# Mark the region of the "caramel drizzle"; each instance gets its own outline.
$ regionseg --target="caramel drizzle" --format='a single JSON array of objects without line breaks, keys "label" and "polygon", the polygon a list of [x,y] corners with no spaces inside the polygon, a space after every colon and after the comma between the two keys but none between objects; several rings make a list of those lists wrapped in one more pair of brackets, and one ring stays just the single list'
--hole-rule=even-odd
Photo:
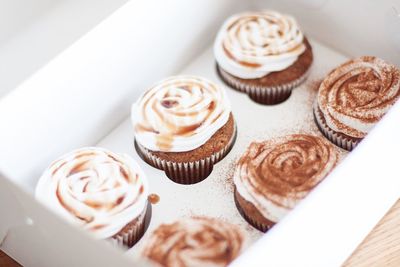
[{"label": "caramel drizzle", "polygon": [[226,55],[232,60],[243,66],[251,68],[257,68],[261,67],[261,64],[256,63],[252,63],[240,60],[233,56],[233,55],[226,47],[224,43],[223,45],[223,49]]},{"label": "caramel drizzle", "polygon": [[148,197],[149,202],[154,205],[155,204],[157,204],[160,200],[160,199],[159,195],[155,194],[150,194]]},{"label": "caramel drizzle", "polygon": [[172,135],[158,135],[156,140],[156,144],[158,148],[162,151],[169,151],[172,147],[172,145],[174,138]]},{"label": "caramel drizzle", "polygon": [[77,218],[81,220],[87,222],[85,223],[89,223],[93,221],[93,217],[90,217],[84,216],[80,214],[74,209],[66,204],[63,199],[60,193],[60,189],[58,185],[56,191],[56,196],[58,200],[62,207]]}]

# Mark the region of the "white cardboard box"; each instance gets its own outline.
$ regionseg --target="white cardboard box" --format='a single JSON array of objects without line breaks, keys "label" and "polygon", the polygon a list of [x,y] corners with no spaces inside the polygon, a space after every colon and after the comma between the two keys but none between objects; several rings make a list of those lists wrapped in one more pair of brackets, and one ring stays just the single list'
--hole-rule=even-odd
[{"label": "white cardboard box", "polygon": [[[161,0],[139,1],[131,0],[50,62],[0,101],[0,243],[2,248],[25,266],[133,266],[131,252],[123,253],[102,242],[96,242],[80,230],[67,224],[33,199],[33,190],[40,174],[51,161],[60,155],[76,147],[100,144],[110,145],[109,138],[125,127],[121,122],[129,116],[129,107],[142,90],[162,78],[186,70],[203,72],[196,65],[203,57],[208,58],[206,48],[210,46],[221,23],[229,15],[237,11],[261,8],[272,8],[295,15],[307,35],[330,49],[338,51],[336,60],[367,54],[378,56],[400,66],[400,18],[396,12],[400,7],[400,2],[393,0],[378,1],[312,0],[293,1],[263,0],[218,0]],[[277,225],[248,249],[233,265],[238,266],[338,266],[346,259],[372,228],[400,196],[400,181],[397,167],[400,129],[400,104],[398,103],[358,147],[297,207]],[[328,68],[334,61],[321,61],[319,66]],[[144,266],[142,262],[135,266]]]}]

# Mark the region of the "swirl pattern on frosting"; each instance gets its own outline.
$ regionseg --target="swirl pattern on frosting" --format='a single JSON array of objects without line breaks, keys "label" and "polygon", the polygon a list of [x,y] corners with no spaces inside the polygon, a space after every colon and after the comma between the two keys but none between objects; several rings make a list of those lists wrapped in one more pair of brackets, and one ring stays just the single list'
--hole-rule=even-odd
[{"label": "swirl pattern on frosting", "polygon": [[318,105],[329,127],[334,130],[355,138],[363,138],[376,123],[377,123],[400,96],[400,70],[393,65],[389,64],[378,58],[370,56],[365,56],[360,58],[348,61],[332,71],[324,80],[320,86],[317,98]]},{"label": "swirl pattern on frosting", "polygon": [[226,266],[238,256],[243,248],[245,240],[243,233],[237,226],[215,219],[204,217],[193,217],[184,219],[171,224],[166,224],[162,225],[154,231],[147,244],[143,252],[145,256],[165,267],[171,267],[216,266]]},{"label": "swirl pattern on frosting", "polygon": [[97,239],[104,239],[112,237],[120,231],[129,223],[139,217],[147,206],[148,188],[146,177],[135,161],[127,155],[120,155],[100,148],[91,147],[76,150],[62,157],[53,163],[42,175],[36,188],[35,197],[74,224],[78,225],[92,233]]},{"label": "swirl pattern on frosting", "polygon": [[208,141],[214,133],[227,123],[231,110],[230,104],[225,91],[223,88],[203,78],[194,76],[176,76],[165,79],[154,86],[144,93],[132,107],[131,117],[134,128],[135,137],[137,142],[148,149],[153,151],[174,152],[190,151],[199,147]]},{"label": "swirl pattern on frosting", "polygon": [[214,46],[214,52],[216,60],[220,67],[229,73],[237,77],[244,79],[251,79],[260,78],[271,72],[284,70],[294,63],[300,55],[304,52],[306,48],[303,42],[304,37],[296,21],[293,17],[269,10],[257,12],[248,12],[235,15],[227,19],[218,33]]},{"label": "swirl pattern on frosting", "polygon": [[234,175],[234,183],[237,191],[243,198],[252,203],[263,216],[268,219],[277,222],[315,187],[332,169],[336,165],[338,157],[337,153],[332,145],[323,138],[309,135],[299,134],[294,134],[259,143],[254,142],[250,145],[238,162]]}]

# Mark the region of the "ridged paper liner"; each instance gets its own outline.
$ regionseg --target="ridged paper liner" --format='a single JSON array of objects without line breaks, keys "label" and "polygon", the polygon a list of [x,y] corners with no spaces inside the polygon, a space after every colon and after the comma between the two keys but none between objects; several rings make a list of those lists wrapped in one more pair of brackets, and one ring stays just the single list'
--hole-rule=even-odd
[{"label": "ridged paper liner", "polygon": [[317,101],[315,101],[313,107],[314,119],[319,129],[323,134],[326,138],[334,144],[340,147],[349,151],[352,151],[358,144],[361,140],[361,139],[357,141],[349,137],[347,137],[343,134],[340,134],[331,129],[326,123],[326,122],[323,117],[323,115],[320,109],[319,108]]},{"label": "ridged paper liner", "polygon": [[151,205],[152,204],[148,203],[141,214],[140,214],[138,218],[134,219],[135,222],[121,230],[119,233],[110,238],[110,242],[115,246],[125,249],[129,249],[139,241],[144,234],[149,224],[150,219],[151,215]]},{"label": "ridged paper liner", "polygon": [[242,217],[251,225],[260,231],[266,233],[273,225],[268,224],[264,224],[257,221],[252,218],[251,216],[247,215],[243,208],[241,206],[238,200],[237,199],[237,195],[238,193],[235,187],[234,194],[234,201],[237,208]]},{"label": "ridged paper liner", "polygon": [[180,184],[194,184],[199,182],[205,179],[212,171],[214,165],[225,157],[231,149],[236,139],[237,130],[236,129],[236,124],[234,125],[234,131],[230,140],[226,146],[221,150],[216,152],[210,156],[203,159],[197,161],[187,162],[176,162],[165,160],[160,158],[151,151],[141,145],[135,141],[135,147],[137,151],[141,158],[154,167],[159,169],[165,171],[166,175],[173,181]]},{"label": "ridged paper liner", "polygon": [[225,71],[217,65],[217,71],[220,76],[229,86],[238,91],[245,93],[254,101],[261,104],[270,105],[277,104],[282,102],[289,98],[293,89],[298,86],[306,80],[309,74],[309,68],[302,76],[295,80],[291,82],[276,86],[270,86],[272,87],[264,86],[255,86],[243,83],[239,81],[234,77]]}]

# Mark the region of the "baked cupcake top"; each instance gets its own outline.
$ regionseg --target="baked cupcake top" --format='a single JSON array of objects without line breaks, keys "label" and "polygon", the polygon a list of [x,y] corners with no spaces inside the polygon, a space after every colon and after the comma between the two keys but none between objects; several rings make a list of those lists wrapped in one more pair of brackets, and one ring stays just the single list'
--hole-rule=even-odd
[{"label": "baked cupcake top", "polygon": [[306,47],[303,42],[304,37],[296,21],[292,16],[286,15],[270,10],[255,12],[247,12],[234,15],[226,20],[217,35],[214,46],[214,52],[217,63],[222,69],[239,78],[246,79],[253,79],[260,78],[271,72],[284,70],[294,63],[301,54],[305,51]]},{"label": "baked cupcake top", "polygon": [[234,183],[237,191],[244,199],[253,204],[256,208],[264,217],[277,222],[315,187],[332,169],[336,165],[338,158],[337,153],[333,146],[323,138],[309,135],[299,134],[294,134],[258,143],[253,141],[238,162],[234,174]]},{"label": "baked cupcake top", "polygon": [[327,124],[330,128],[334,130],[355,138],[363,138],[376,123],[377,123],[400,96],[400,70],[394,66],[378,58],[370,56],[365,56],[351,60],[341,65],[329,73],[320,86],[317,98],[317,104],[323,114]]},{"label": "baked cupcake top", "polygon": [[178,152],[189,151],[198,148],[209,140],[214,133],[227,123],[231,112],[231,106],[224,89],[212,82],[200,77],[192,76],[176,76],[165,79],[148,90],[133,104],[132,108],[131,117],[134,128],[134,133],[136,141],[146,148],[153,151],[172,152]]},{"label": "baked cupcake top", "polygon": [[116,154],[101,148],[90,147],[76,150],[63,156],[51,164],[41,177],[37,185],[35,195],[37,199],[71,222],[91,232],[96,238],[103,239],[112,237],[140,215],[147,206],[148,186],[145,175],[135,161],[127,155]]},{"label": "baked cupcake top", "polygon": [[164,267],[182,267],[205,266],[213,267],[222,266],[226,266],[238,256],[242,250],[245,242],[245,237],[242,231],[236,226],[216,219],[204,217],[185,218],[172,224],[165,224],[158,227],[153,233],[149,239],[144,250],[143,255]]}]

